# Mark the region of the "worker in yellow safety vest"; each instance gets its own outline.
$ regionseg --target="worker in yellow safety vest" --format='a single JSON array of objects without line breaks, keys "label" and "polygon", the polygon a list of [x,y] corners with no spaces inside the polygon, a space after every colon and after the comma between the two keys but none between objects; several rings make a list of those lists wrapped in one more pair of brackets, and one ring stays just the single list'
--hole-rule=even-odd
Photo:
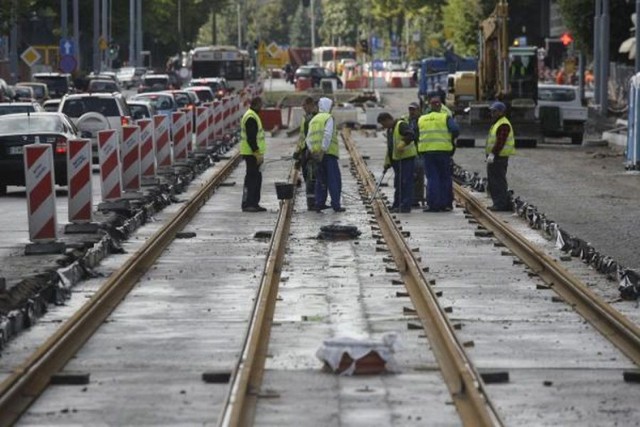
[{"label": "worker in yellow safety vest", "polygon": [[493,121],[494,121],[488,133],[485,152],[487,165],[487,189],[492,199],[493,205],[488,208],[494,211],[512,211],[512,204],[508,190],[508,185],[506,177],[509,157],[515,153],[515,138],[512,125],[506,116],[506,105],[498,101],[491,104],[490,109]]},{"label": "worker in yellow safety vest", "polygon": [[325,97],[318,99],[318,112],[309,123],[309,129],[306,140],[307,148],[317,168],[317,172],[315,188],[315,209],[318,213],[328,208],[326,204],[327,195],[331,195],[331,207],[336,212],[345,212],[340,200],[342,187],[340,170],[338,162],[339,154],[339,145],[335,121],[330,112],[334,101]]},{"label": "worker in yellow safety vest", "polygon": [[240,153],[245,161],[246,171],[244,182],[242,201],[242,212],[263,212],[267,209],[259,205],[261,195],[262,175],[260,168],[264,161],[264,157],[266,149],[266,143],[264,131],[259,114],[262,107],[262,98],[256,97],[251,100],[250,106],[241,119],[241,130]]},{"label": "worker in yellow safety vest", "polygon": [[451,161],[451,157],[454,150],[454,139],[459,135],[459,129],[454,119],[442,110],[442,103],[440,97],[436,95],[429,98],[429,104],[430,112],[421,116],[418,121],[419,135],[418,151],[423,157],[425,173],[427,180],[427,205],[423,210],[427,212],[437,212],[448,211],[452,210],[453,194],[453,183]]},{"label": "worker in yellow safety vest", "polygon": [[306,144],[306,138],[308,134],[310,120],[317,114],[317,106],[315,100],[311,97],[306,97],[302,106],[305,115],[302,119],[300,126],[298,143],[293,156],[296,161],[296,167],[300,167],[305,181],[305,190],[308,210],[315,210],[315,186],[317,171],[315,162],[311,159]]},{"label": "worker in yellow safety vest", "polygon": [[394,171],[394,197],[391,211],[398,213],[410,213],[413,199],[413,191],[415,160],[417,153],[417,148],[414,142],[414,133],[409,122],[403,119],[396,120],[388,112],[383,112],[378,115],[377,121],[387,132],[387,152],[385,158],[384,168],[385,172],[392,167]]}]

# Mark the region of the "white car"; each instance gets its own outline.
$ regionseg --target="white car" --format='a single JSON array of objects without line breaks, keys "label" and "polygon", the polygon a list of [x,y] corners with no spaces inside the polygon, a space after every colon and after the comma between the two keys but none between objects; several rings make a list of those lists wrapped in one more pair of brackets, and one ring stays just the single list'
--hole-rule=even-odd
[{"label": "white car", "polygon": [[548,84],[538,84],[538,102],[535,111],[536,118],[540,120],[542,127],[544,136],[557,137],[570,137],[572,144],[581,144],[584,132],[584,125],[588,118],[588,108],[584,105],[582,100],[579,95],[579,88],[576,86]]},{"label": "white car", "polygon": [[94,147],[93,154],[94,162],[97,162],[98,157],[97,144],[97,134],[99,130],[114,129],[122,136],[122,126],[133,124],[132,116],[123,96],[119,93],[95,93],[91,94],[85,93],[83,94],[74,94],[63,97],[59,107],[59,111],[67,115],[77,127],[80,131],[90,133],[93,147]]}]

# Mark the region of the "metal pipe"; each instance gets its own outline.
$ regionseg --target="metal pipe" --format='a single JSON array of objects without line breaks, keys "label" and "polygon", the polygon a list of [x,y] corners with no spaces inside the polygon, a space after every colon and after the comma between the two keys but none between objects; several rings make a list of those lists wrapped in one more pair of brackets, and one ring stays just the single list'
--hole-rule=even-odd
[{"label": "metal pipe", "polygon": [[94,0],[93,3],[93,14],[94,12],[93,21],[93,71],[98,72],[100,68],[100,51],[99,47],[100,29],[100,0]]},{"label": "metal pipe", "polygon": [[18,38],[17,13],[17,0],[13,0],[12,7],[11,18],[12,20],[10,36],[10,47],[9,45],[10,53],[10,78],[12,85],[18,81],[18,56],[17,52]]},{"label": "metal pipe", "polygon": [[638,26],[640,17],[640,0],[636,0],[636,5],[635,12],[636,16],[635,31],[635,73],[640,73],[640,31]]},{"label": "metal pipe", "polygon": [[[102,0],[102,4],[101,27],[101,36],[104,40],[108,42],[107,27],[107,21],[108,9],[107,0]],[[108,56],[107,53],[107,49],[101,51],[101,65],[100,70],[102,71],[106,66]]]},{"label": "metal pipe", "polygon": [[135,0],[129,0],[129,38],[130,36],[129,43],[129,66],[135,66]]},{"label": "metal pipe", "polygon": [[77,70],[81,68],[81,59],[79,39],[79,7],[78,0],[73,0],[72,4],[73,26],[73,39],[75,50],[75,57],[77,66]]},{"label": "metal pipe", "polygon": [[579,68],[579,76],[578,80],[579,84],[579,94],[580,100],[583,100],[585,96],[585,87],[584,83],[585,71],[585,58],[584,54],[581,50],[578,55],[579,65],[578,70]]},{"label": "metal pipe", "polygon": [[68,36],[68,1],[66,0],[61,0],[61,12],[60,16],[61,20],[61,34],[64,39]]},{"label": "metal pipe", "polygon": [[242,11],[241,8],[241,4],[242,3],[238,2],[237,7],[237,44],[238,48],[242,48],[242,34],[241,19],[241,15]]},{"label": "metal pipe", "polygon": [[608,109],[608,91],[609,69],[609,57],[610,27],[609,0],[602,0],[601,33],[602,31],[601,44],[601,55],[602,59],[601,64],[601,90],[600,88],[601,114],[606,117]]},{"label": "metal pipe", "polygon": [[594,64],[593,65],[594,82],[595,86],[594,91],[594,101],[596,105],[600,105],[600,94],[599,92],[601,83],[600,80],[601,75],[600,64],[601,59],[600,54],[600,17],[602,13],[602,0],[595,0],[594,30],[593,51]]},{"label": "metal pipe", "polygon": [[312,0],[310,2],[310,10],[311,32],[311,45],[312,51],[315,47],[315,42],[316,44],[315,37],[315,2],[316,1]]},{"label": "metal pipe", "polygon": [[143,39],[142,28],[142,0],[137,0],[136,21],[136,48],[135,46],[136,52],[136,66],[140,67],[143,65],[142,62]]}]

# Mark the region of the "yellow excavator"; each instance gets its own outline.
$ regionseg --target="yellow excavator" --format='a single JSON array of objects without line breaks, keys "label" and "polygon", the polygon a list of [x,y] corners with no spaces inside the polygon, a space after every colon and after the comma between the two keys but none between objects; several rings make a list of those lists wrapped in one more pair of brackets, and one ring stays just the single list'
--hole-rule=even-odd
[{"label": "yellow excavator", "polygon": [[[517,147],[535,147],[543,138],[540,124],[535,117],[535,109],[537,101],[537,85],[538,81],[537,50],[536,46],[510,46],[508,31],[508,4],[506,0],[499,0],[491,15],[480,24],[479,62],[475,82],[475,100],[468,101],[463,115],[455,116],[461,127],[461,134],[458,140],[460,145],[475,145],[475,139],[485,140],[491,121],[488,107],[494,101],[499,100],[505,103],[508,109],[507,114],[514,128]],[[449,87],[449,91],[455,93],[455,80]],[[470,91],[468,82],[465,90]]]}]

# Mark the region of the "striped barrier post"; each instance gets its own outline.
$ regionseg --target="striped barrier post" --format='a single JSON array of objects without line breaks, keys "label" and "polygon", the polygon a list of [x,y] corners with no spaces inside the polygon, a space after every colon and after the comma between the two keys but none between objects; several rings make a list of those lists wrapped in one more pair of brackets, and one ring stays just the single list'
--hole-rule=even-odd
[{"label": "striped barrier post", "polygon": [[122,166],[122,176],[123,190],[126,192],[135,192],[140,190],[141,186],[140,151],[140,128],[137,126],[123,126],[123,132],[121,156]]},{"label": "striped barrier post", "polygon": [[230,98],[225,96],[222,100],[222,124],[223,134],[227,132],[229,127],[230,102]]},{"label": "striped barrier post", "polygon": [[234,128],[234,129],[238,129],[241,116],[241,97],[237,94],[234,101],[235,107]]},{"label": "striped barrier post", "polygon": [[91,141],[87,139],[68,140],[67,161],[68,203],[68,218],[70,223],[76,224],[89,223],[93,221],[92,210],[93,206],[92,199],[92,179],[91,168],[92,152]]},{"label": "striped barrier post", "polygon": [[183,112],[174,112],[172,115],[172,128],[174,147],[174,159],[176,162],[181,161],[186,161],[188,156],[187,140],[186,135],[186,114]]},{"label": "striped barrier post", "polygon": [[140,129],[140,163],[142,180],[154,180],[156,177],[156,162],[154,138],[153,125],[153,121],[150,119],[141,119],[136,122]]},{"label": "striped barrier post", "polygon": [[222,101],[216,100],[214,103],[214,112],[215,116],[214,118],[215,138],[219,140],[222,138],[223,132],[223,118]]},{"label": "striped barrier post", "polygon": [[208,124],[208,107],[196,107],[196,138],[196,150],[203,152],[207,150],[208,132],[207,126]]},{"label": "striped barrier post", "polygon": [[168,116],[164,115],[155,115],[153,118],[154,129],[153,129],[156,148],[156,160],[158,169],[164,171],[171,167],[173,163],[171,152],[170,129],[170,121]]},{"label": "striped barrier post", "polygon": [[207,109],[207,147],[212,147],[215,142],[215,138],[214,119],[215,115],[213,103],[206,103],[205,106]]},{"label": "striped barrier post", "polygon": [[103,202],[108,202],[115,201],[121,198],[122,194],[122,188],[118,136],[117,130],[104,130],[98,132],[98,139],[99,161],[101,185],[101,194]]},{"label": "striped barrier post", "polygon": [[54,173],[53,150],[52,144],[36,144],[24,145],[24,161],[28,215],[29,240],[35,244],[56,242],[58,236],[57,231],[56,202],[54,188]]},{"label": "striped barrier post", "polygon": [[193,110],[188,108],[184,108],[180,110],[185,113],[185,120],[184,124],[185,128],[185,134],[187,153],[187,157],[193,150],[193,136],[194,132],[193,125],[194,116],[193,114]]}]

